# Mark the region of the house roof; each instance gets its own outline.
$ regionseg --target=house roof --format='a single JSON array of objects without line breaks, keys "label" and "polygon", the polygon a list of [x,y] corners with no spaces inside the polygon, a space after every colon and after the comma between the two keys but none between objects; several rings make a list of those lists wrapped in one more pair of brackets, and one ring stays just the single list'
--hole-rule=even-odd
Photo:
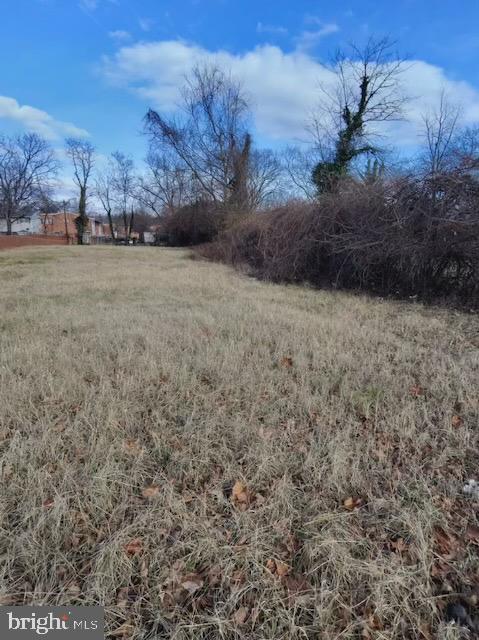
[{"label": "house roof", "polygon": [[[66,212],[60,211],[58,212],[43,212],[39,215],[44,216],[65,216],[63,215],[78,217],[78,212]],[[103,223],[103,220],[97,215],[99,214],[86,214],[89,219],[99,223]]]}]

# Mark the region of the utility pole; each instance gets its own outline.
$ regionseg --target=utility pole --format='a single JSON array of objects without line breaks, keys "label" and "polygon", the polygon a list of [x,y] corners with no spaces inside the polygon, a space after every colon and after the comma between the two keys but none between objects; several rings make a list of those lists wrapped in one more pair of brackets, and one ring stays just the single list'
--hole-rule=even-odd
[{"label": "utility pole", "polygon": [[65,230],[65,234],[67,242],[67,245],[71,244],[70,243],[69,237],[67,220],[66,213],[66,209],[67,201],[65,200],[62,201],[64,218]]}]

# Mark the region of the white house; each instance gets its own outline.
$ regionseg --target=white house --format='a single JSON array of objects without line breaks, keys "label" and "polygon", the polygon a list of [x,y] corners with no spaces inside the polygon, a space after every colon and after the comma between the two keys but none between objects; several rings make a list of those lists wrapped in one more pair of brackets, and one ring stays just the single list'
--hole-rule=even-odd
[{"label": "white house", "polygon": [[[12,233],[21,235],[30,234],[41,233],[41,223],[40,218],[36,213],[31,216],[25,217],[21,219],[12,222]],[[4,218],[0,218],[0,233],[7,233],[7,222]]]}]

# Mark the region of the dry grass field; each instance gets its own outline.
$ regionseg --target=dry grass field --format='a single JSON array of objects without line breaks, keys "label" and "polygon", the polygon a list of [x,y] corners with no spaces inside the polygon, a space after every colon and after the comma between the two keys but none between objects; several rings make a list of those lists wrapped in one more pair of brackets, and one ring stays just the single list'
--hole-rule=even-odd
[{"label": "dry grass field", "polygon": [[246,639],[441,639],[478,638],[479,560],[479,496],[465,495],[462,487],[469,478],[479,479],[478,433],[479,327],[478,316],[340,293],[261,283],[225,267],[191,259],[185,251],[152,248],[50,247],[0,252],[0,453],[1,457],[0,598],[2,603],[105,604],[109,632],[113,638]]}]

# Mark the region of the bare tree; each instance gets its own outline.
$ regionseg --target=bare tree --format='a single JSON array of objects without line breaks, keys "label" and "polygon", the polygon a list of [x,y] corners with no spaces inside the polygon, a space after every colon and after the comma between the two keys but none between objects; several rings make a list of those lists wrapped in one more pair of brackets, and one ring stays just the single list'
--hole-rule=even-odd
[{"label": "bare tree", "polygon": [[363,49],[353,45],[348,55],[341,50],[337,53],[331,68],[333,79],[330,85],[321,87],[324,100],[312,120],[310,130],[322,159],[313,169],[313,180],[319,192],[333,189],[341,177],[347,174],[353,161],[365,154],[378,154],[379,150],[373,140],[377,123],[398,119],[401,115],[402,107],[405,99],[401,91],[399,75],[405,70],[405,61],[394,54],[394,43],[386,38],[378,40],[371,38]]},{"label": "bare tree", "polygon": [[297,146],[290,146],[285,149],[282,155],[282,164],[284,176],[284,183],[290,196],[304,198],[311,200],[315,198],[317,194],[317,188],[311,178],[314,168],[322,159],[318,152],[316,145],[308,149],[301,148]]},{"label": "bare tree", "polygon": [[240,85],[216,66],[195,67],[182,90],[181,112],[177,118],[167,119],[151,109],[146,116],[146,130],[150,137],[150,151],[159,155],[165,150],[173,153],[182,169],[188,170],[192,176],[197,198],[207,198],[218,204],[228,204],[232,207],[241,208],[247,205],[244,201],[247,189],[245,185],[250,160],[251,138],[247,130],[248,118],[248,105]]},{"label": "bare tree", "polygon": [[95,194],[100,202],[107,216],[111,237],[113,241],[115,238],[115,234],[113,220],[114,205],[113,180],[113,170],[110,162],[108,168],[104,171],[97,174],[95,182]]},{"label": "bare tree", "polygon": [[188,203],[193,199],[191,186],[193,181],[191,170],[178,162],[172,153],[165,152],[161,153],[150,151],[146,159],[147,173],[138,180],[138,198],[142,205],[159,217],[172,212],[176,209]]},{"label": "bare tree", "polygon": [[129,241],[132,233],[134,221],[134,208],[137,185],[136,177],[134,171],[134,164],[132,158],[119,151],[115,151],[111,157],[111,164],[112,170],[111,175],[112,201],[114,202],[123,222],[125,241]]},{"label": "bare tree", "polygon": [[0,217],[6,220],[7,235],[12,233],[12,226],[14,222],[20,220],[33,211],[37,206],[50,185],[58,167],[53,150],[45,140],[36,134],[30,133],[11,138],[6,137],[0,138]]},{"label": "bare tree", "polygon": [[88,183],[94,164],[94,158],[95,150],[91,142],[70,138],[66,140],[66,152],[73,165],[74,173],[74,181],[79,189],[79,205],[78,209],[79,215],[76,221],[78,234],[78,243],[82,244],[85,231],[88,229],[88,218],[86,212]]},{"label": "bare tree", "polygon": [[254,150],[251,154],[247,182],[247,196],[249,204],[249,209],[253,211],[265,205],[280,201],[283,193],[281,182],[282,166],[277,154],[267,148],[260,150]]},{"label": "bare tree", "polygon": [[423,135],[426,145],[426,152],[424,160],[426,171],[431,177],[444,172],[449,169],[454,161],[456,142],[461,112],[461,107],[451,102],[444,89],[441,93],[438,106],[433,110],[423,116],[423,120],[424,128]]},{"label": "bare tree", "polygon": [[455,138],[454,145],[454,153],[456,157],[456,161],[463,170],[468,170],[477,171],[479,168],[479,126],[466,127],[459,131]]}]

